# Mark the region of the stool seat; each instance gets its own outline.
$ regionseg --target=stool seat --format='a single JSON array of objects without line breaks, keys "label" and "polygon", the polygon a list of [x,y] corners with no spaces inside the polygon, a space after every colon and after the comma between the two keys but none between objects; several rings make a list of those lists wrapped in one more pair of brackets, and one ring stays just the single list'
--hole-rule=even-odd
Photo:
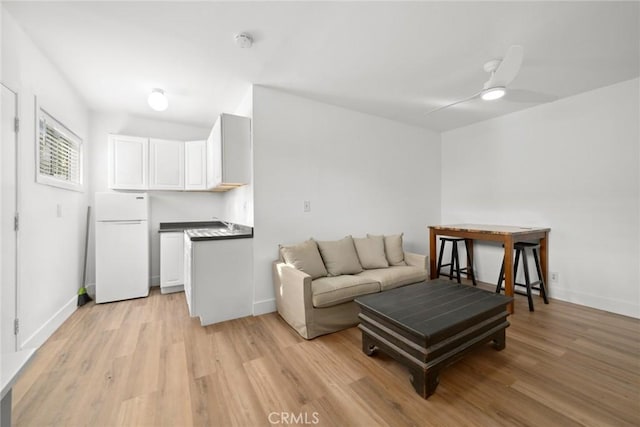
[{"label": "stool seat", "polygon": [[[467,239],[451,237],[440,237],[441,244],[437,267],[437,273],[436,277],[440,277],[442,268],[449,266],[449,272],[448,276],[450,280],[453,278],[454,272],[458,283],[461,283],[460,273],[464,274],[471,279],[474,286],[477,286],[473,269],[473,263]],[[463,268],[460,267],[457,244],[464,241],[467,255],[467,266]],[[451,262],[444,264],[442,262],[446,243],[452,243],[451,256]]]},{"label": "stool seat", "polygon": [[[543,298],[544,303],[549,304],[548,300],[540,262],[538,254],[540,247],[540,243],[520,242],[516,242],[514,245],[515,254],[514,267],[514,293],[526,295],[528,299],[529,310],[533,312],[534,308],[532,294],[531,290],[537,290]],[[533,282],[530,279],[527,256],[527,250],[530,250],[533,254],[538,280]],[[525,280],[524,284],[515,282],[518,269],[520,256],[522,256]],[[504,277],[505,261],[503,256],[502,264],[498,281],[495,292],[500,293],[503,288],[502,284]],[[515,287],[524,287],[527,293],[516,292]]]}]

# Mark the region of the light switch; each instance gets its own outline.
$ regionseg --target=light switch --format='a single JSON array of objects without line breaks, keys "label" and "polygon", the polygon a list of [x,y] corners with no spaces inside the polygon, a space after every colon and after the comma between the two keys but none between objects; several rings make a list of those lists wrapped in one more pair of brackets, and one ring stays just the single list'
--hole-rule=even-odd
[{"label": "light switch", "polygon": [[310,212],[311,210],[311,208],[310,201],[306,200],[304,202],[304,212]]},{"label": "light switch", "polygon": [[62,217],[62,206],[61,204],[57,204],[57,217],[60,218]]}]

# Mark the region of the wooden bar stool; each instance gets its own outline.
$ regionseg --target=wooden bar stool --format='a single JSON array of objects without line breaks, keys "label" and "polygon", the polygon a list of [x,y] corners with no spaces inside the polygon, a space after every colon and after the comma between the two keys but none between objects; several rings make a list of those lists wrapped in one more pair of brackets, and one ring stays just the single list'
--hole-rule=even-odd
[{"label": "wooden bar stool", "polygon": [[[471,256],[467,239],[461,238],[440,237],[441,244],[437,267],[437,273],[436,277],[440,277],[442,268],[449,266],[449,272],[448,276],[451,281],[455,273],[458,283],[461,283],[460,273],[464,274],[472,280],[473,286],[477,286],[475,276],[473,270],[473,263]],[[457,244],[462,241],[464,241],[467,255],[467,266],[463,268],[460,267]],[[451,259],[450,263],[442,264],[444,250],[447,242],[452,243],[451,254]]]},{"label": "wooden bar stool", "polygon": [[[522,295],[526,295],[528,299],[529,311],[534,311],[532,295],[532,290],[538,290],[543,298],[545,304],[549,304],[547,297],[545,284],[543,279],[541,266],[538,254],[541,245],[537,243],[518,242],[514,244],[515,253],[514,268],[514,278],[516,278],[517,274],[520,256],[522,256],[525,280],[524,284],[518,283],[514,280],[514,292]],[[527,249],[531,250],[534,260],[538,277],[538,281],[531,282],[529,273],[527,255]],[[502,283],[504,279],[504,272],[505,266],[504,256],[495,293],[500,293],[503,288]],[[515,291],[516,286],[527,288],[525,293]]]}]

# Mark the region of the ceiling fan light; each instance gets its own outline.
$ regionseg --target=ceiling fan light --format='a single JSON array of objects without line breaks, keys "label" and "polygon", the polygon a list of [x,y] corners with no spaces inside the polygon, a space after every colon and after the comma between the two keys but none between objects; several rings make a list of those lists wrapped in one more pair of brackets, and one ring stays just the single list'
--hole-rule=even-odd
[{"label": "ceiling fan light", "polygon": [[486,101],[489,101],[496,100],[503,97],[504,96],[506,92],[504,87],[495,87],[484,90],[481,94],[481,98]]},{"label": "ceiling fan light", "polygon": [[168,107],[168,100],[162,89],[154,88],[148,98],[148,103],[151,108],[156,111],[165,111]]}]

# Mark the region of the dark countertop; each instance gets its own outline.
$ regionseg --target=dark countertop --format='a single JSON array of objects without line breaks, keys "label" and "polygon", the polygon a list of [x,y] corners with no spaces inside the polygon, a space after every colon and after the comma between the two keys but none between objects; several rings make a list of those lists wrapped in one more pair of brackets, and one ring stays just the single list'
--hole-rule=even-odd
[{"label": "dark countertop", "polygon": [[160,223],[159,233],[168,232],[183,232],[193,241],[220,240],[247,238],[253,238],[253,228],[244,225],[232,224],[233,228],[231,229],[221,221],[186,221],[182,222],[168,222]]}]

